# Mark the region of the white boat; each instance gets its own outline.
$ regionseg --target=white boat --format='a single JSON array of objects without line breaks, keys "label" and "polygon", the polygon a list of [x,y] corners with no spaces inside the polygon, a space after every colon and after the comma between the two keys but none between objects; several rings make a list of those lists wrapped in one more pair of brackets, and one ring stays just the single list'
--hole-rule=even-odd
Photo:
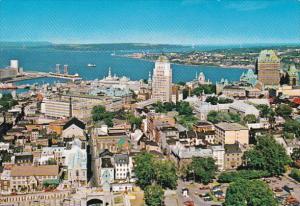
[{"label": "white boat", "polygon": [[91,67],[96,67],[96,64],[89,64],[86,66]]}]

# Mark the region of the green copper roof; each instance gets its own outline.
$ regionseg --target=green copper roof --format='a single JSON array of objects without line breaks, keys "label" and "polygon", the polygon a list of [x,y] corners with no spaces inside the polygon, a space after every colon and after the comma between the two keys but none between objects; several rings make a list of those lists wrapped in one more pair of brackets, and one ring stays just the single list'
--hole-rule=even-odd
[{"label": "green copper roof", "polygon": [[122,146],[126,143],[126,139],[123,137],[121,137],[118,142],[118,144],[117,142],[118,146]]},{"label": "green copper roof", "polygon": [[295,64],[291,64],[289,67],[288,71],[287,71],[290,76],[297,75],[298,75],[298,70],[296,69]]},{"label": "green copper roof", "polygon": [[261,62],[265,63],[269,62],[273,62],[275,63],[280,62],[280,60],[274,51],[275,50],[262,50],[260,53],[260,54],[258,58],[258,62],[260,62],[261,64]]}]

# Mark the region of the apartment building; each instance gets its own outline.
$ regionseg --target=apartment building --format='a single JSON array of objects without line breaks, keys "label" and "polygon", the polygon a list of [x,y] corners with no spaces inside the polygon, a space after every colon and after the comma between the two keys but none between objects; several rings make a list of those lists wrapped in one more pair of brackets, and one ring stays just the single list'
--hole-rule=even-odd
[{"label": "apartment building", "polygon": [[216,143],[225,144],[235,144],[237,141],[238,143],[248,145],[249,143],[249,132],[248,128],[241,125],[237,123],[231,123],[223,122],[215,125],[216,132],[215,135],[215,139]]}]

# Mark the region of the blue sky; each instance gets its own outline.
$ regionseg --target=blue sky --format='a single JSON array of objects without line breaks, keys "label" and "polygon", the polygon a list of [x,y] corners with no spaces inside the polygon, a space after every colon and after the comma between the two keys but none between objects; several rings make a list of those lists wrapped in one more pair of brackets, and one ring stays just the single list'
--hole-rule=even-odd
[{"label": "blue sky", "polygon": [[191,0],[139,0],[113,0],[109,1],[101,0],[0,0],[0,41],[48,41],[56,43],[114,43],[127,42],[150,43],[189,44],[234,44],[257,43],[300,43],[300,0]]}]

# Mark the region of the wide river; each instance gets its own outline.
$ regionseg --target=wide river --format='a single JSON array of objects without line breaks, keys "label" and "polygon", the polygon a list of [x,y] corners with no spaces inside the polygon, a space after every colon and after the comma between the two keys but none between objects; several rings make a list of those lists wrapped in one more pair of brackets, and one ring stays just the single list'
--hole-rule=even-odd
[{"label": "wide river", "polygon": [[[100,79],[108,73],[108,68],[112,67],[112,73],[121,76],[126,76],[133,80],[146,79],[148,78],[148,72],[153,70],[154,64],[153,62],[146,61],[138,59],[134,59],[111,55],[111,52],[93,51],[74,51],[66,50],[44,49],[35,49],[31,48],[27,49],[8,49],[2,48],[0,51],[0,68],[4,68],[8,66],[11,59],[18,59],[21,67],[23,67],[24,71],[45,71],[43,72],[55,71],[55,64],[62,64],[60,65],[69,64],[69,73],[73,74],[77,73],[84,79],[90,80],[93,79]],[[229,80],[239,80],[240,75],[246,70],[234,68],[226,68],[203,66],[176,65],[172,65],[173,71],[173,82],[185,81],[189,81],[194,78],[196,73],[203,72],[207,78],[214,82],[218,81],[222,78],[225,78]],[[23,84],[25,83],[52,82],[57,80],[47,78],[45,79],[38,79],[20,82]],[[95,67],[86,67],[89,63],[98,65]]]}]

